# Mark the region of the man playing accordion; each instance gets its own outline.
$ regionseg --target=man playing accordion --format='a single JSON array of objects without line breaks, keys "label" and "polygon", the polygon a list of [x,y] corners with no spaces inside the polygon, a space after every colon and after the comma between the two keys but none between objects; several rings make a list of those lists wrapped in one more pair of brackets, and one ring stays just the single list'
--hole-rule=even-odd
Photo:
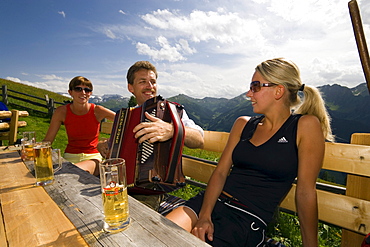
[{"label": "man playing accordion", "polygon": [[[141,106],[146,101],[157,96],[157,78],[158,76],[157,71],[154,65],[147,61],[138,61],[130,67],[127,73],[128,91],[132,93],[136,98],[138,106]],[[169,123],[151,115],[146,112],[145,116],[149,121],[139,123],[133,130],[138,141],[138,143],[142,143],[146,141],[150,143],[160,142],[164,142],[172,138],[174,134],[174,127],[172,123]],[[201,148],[204,142],[203,137],[203,129],[194,123],[194,121],[189,118],[185,110],[183,110],[181,120],[185,128],[185,132],[184,145],[190,148]],[[158,210],[159,203],[163,200],[164,195],[132,195],[137,199],[141,201],[156,210]],[[103,157],[106,157],[108,150],[107,142],[98,144],[98,149],[101,153]]]}]

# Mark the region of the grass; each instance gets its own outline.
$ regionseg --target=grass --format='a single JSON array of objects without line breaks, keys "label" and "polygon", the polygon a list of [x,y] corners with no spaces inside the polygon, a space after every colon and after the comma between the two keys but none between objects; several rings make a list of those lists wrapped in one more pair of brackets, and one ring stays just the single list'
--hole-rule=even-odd
[{"label": "grass", "polygon": [[[29,131],[35,131],[36,135],[36,140],[41,142],[44,138],[48,129],[50,123],[50,119],[47,117],[39,115],[34,114],[27,117],[20,119],[27,122],[27,126],[18,129],[19,133],[17,138],[22,138],[22,132]],[[62,125],[53,143],[53,148],[57,148],[62,150],[60,151],[64,151],[64,150],[68,141],[64,125]]]},{"label": "grass", "polygon": [[[282,212],[277,212],[277,216],[275,221],[269,225],[268,232],[268,236],[280,241],[288,247],[293,247],[302,246],[300,234],[299,223],[297,216]],[[44,137],[49,126],[50,119],[46,114],[42,114],[35,112],[30,112],[30,116],[19,119],[28,122],[26,127],[19,128],[19,139],[23,131],[35,131],[37,141],[41,141]],[[320,222],[319,227],[319,247],[331,247],[340,246],[341,238],[341,229],[337,227],[328,225]],[[0,85],[8,85],[8,88],[33,95],[40,97],[44,97],[45,94],[47,94],[56,101],[62,102],[69,99],[69,98],[48,91],[9,81],[0,78]],[[218,162],[220,155],[220,153],[197,149],[192,149],[184,148],[184,154],[185,154]],[[186,200],[197,194],[202,189],[188,184],[183,188],[172,193],[173,194]],[[61,126],[53,144],[53,148],[60,148],[63,152],[67,142],[67,137],[64,126]],[[12,101],[15,99],[9,99],[10,103],[15,102],[20,105],[27,104],[21,101]],[[13,109],[23,110],[23,109],[9,105],[8,108]],[[101,134],[99,138],[107,138],[110,136],[106,134]]]}]

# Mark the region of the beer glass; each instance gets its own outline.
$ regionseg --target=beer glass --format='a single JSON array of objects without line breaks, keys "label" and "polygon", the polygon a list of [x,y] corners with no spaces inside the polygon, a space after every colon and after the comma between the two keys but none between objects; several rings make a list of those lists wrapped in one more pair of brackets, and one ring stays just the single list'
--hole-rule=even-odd
[{"label": "beer glass", "polygon": [[99,165],[100,169],[100,179],[101,183],[102,197],[105,220],[104,226],[104,230],[112,233],[121,231],[125,229],[129,226],[130,221],[127,189],[126,182],[126,168],[124,159],[118,158],[112,158],[104,161]]},{"label": "beer glass", "polygon": [[35,132],[33,131],[29,131],[31,132],[23,132],[23,137],[21,140],[21,156],[24,161],[30,161],[34,160],[33,149],[34,143],[35,145],[36,139]]},{"label": "beer glass", "polygon": [[[33,148],[35,169],[36,183],[37,186],[45,186],[50,184],[54,182],[54,173],[62,168],[62,164],[61,160],[60,151],[59,149],[51,149],[51,142],[36,142]],[[55,155],[58,167],[55,169],[53,169],[53,157],[52,159],[53,154]]]}]

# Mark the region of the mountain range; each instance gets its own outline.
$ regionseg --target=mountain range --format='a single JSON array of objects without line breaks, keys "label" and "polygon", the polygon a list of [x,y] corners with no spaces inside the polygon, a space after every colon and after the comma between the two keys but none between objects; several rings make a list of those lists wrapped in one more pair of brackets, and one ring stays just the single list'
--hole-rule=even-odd
[{"label": "mountain range", "polygon": [[[322,94],[326,104],[329,113],[332,119],[332,128],[336,138],[336,142],[349,143],[352,133],[370,133],[370,96],[365,82],[353,88],[350,88],[336,84],[332,85],[326,85],[318,87]],[[231,99],[207,97],[200,99],[193,98],[182,94],[168,98],[168,100],[182,104],[185,108],[190,118],[192,119],[205,130],[220,131],[229,132],[235,120],[240,116],[251,116],[256,115],[253,111],[250,101],[248,101],[244,93]],[[112,110],[116,111],[122,107],[127,107],[129,99],[118,95],[111,96],[113,97],[104,96],[99,98],[91,99],[92,102],[100,104]]]}]

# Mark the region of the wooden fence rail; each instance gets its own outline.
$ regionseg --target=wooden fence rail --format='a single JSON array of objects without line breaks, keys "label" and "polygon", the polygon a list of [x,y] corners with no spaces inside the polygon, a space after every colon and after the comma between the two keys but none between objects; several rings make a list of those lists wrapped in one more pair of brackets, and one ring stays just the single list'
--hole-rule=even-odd
[{"label": "wooden fence rail", "polygon": [[[66,103],[64,103],[55,101],[46,94],[44,98],[39,97],[32,95],[20,92],[10,89],[7,88],[7,85],[2,85],[2,102],[7,105],[10,104],[29,110],[38,112],[43,114],[47,114],[50,118],[52,116],[56,107],[56,103],[62,105]],[[9,102],[9,98],[10,98],[25,102],[42,108],[46,108],[47,112],[42,111],[32,108],[17,104],[14,102]],[[21,97],[19,96],[25,96],[42,101],[45,101],[42,103]],[[17,96],[13,94],[9,94],[8,92],[13,92],[11,93],[19,94]]]}]

